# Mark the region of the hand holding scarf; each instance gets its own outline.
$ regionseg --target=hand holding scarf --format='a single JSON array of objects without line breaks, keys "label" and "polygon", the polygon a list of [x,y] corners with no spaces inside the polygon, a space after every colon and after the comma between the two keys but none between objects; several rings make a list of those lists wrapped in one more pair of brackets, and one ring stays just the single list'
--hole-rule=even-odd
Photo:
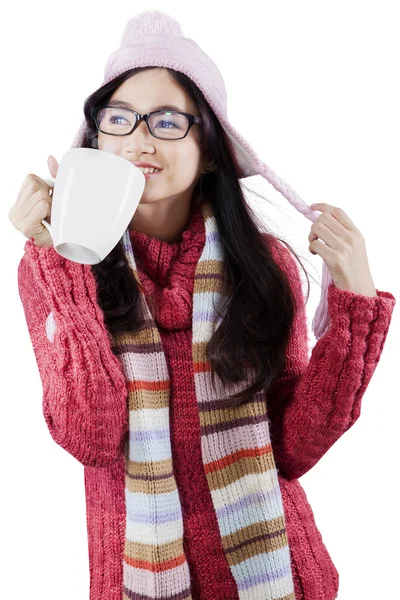
[{"label": "hand holding scarf", "polygon": [[309,236],[309,249],[312,254],[319,254],[324,260],[335,284],[340,289],[346,289],[355,293],[370,296],[377,296],[375,286],[369,268],[364,237],[354,223],[342,209],[325,203],[311,204],[310,208],[318,210],[322,213],[313,224]]}]

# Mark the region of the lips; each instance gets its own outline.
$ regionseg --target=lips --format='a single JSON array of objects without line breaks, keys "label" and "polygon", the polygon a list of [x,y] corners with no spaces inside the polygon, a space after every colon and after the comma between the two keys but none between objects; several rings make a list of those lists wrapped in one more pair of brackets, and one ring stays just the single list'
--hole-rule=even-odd
[{"label": "lips", "polygon": [[155,168],[161,170],[161,168],[155,165],[148,163],[136,163],[131,161],[136,167],[141,168]]},{"label": "lips", "polygon": [[[152,169],[148,167],[136,167],[143,171],[144,173],[145,169]],[[162,170],[160,169],[155,168],[155,171],[152,172],[159,172]]]},{"label": "lips", "polygon": [[145,170],[145,169],[149,169],[151,167],[136,167],[145,175],[155,175],[162,171],[161,170],[157,168],[157,170],[152,172],[146,171]]}]

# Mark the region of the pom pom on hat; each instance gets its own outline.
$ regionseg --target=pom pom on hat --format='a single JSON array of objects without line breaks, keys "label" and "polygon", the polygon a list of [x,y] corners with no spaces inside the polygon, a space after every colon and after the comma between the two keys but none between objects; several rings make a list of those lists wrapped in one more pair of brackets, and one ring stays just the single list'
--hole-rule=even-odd
[{"label": "pom pom on hat", "polygon": [[121,40],[121,48],[132,45],[133,41],[138,42],[144,41],[148,36],[153,34],[158,35],[183,36],[181,28],[178,22],[169,15],[161,11],[155,10],[146,10],[137,15],[129,20],[126,25]]}]

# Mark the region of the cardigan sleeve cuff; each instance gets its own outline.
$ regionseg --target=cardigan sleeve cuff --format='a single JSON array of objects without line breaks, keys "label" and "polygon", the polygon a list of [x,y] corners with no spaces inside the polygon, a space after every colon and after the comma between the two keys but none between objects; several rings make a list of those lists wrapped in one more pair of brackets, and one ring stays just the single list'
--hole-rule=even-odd
[{"label": "cardigan sleeve cuff", "polygon": [[388,329],[396,301],[395,297],[389,292],[376,289],[377,296],[368,296],[354,293],[354,292],[336,287],[334,283],[331,283],[328,288],[328,308],[332,326],[336,328],[349,330],[351,324],[353,333],[357,333],[364,334],[371,329],[385,331]]}]

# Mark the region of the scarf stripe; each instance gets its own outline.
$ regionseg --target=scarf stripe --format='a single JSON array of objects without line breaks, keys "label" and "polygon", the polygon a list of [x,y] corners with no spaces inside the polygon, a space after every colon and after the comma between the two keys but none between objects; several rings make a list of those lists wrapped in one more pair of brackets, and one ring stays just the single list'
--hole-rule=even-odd
[{"label": "scarf stripe", "polygon": [[[220,531],[223,548],[241,600],[295,600],[283,505],[270,439],[265,393],[260,391],[246,404],[234,409],[223,408],[222,399],[244,388],[253,381],[253,369],[247,368],[245,380],[234,384],[223,384],[215,373],[215,388],[211,378],[211,366],[206,356],[207,343],[222,320],[217,310],[222,297],[221,289],[224,254],[211,204],[205,201],[201,206],[206,232],[205,246],[196,268],[193,297],[193,364],[195,388],[199,411],[202,454],[204,469]],[[139,332],[113,335],[113,343],[128,383],[129,432],[125,451],[126,463],[126,528],[123,561],[124,585],[123,600],[192,600],[189,567],[183,550],[183,521],[179,495],[173,471],[169,416],[170,384],[168,369],[159,333],[151,314],[144,291],[139,289],[147,325]],[[122,236],[125,255],[136,281],[140,281],[128,231]]]}]

